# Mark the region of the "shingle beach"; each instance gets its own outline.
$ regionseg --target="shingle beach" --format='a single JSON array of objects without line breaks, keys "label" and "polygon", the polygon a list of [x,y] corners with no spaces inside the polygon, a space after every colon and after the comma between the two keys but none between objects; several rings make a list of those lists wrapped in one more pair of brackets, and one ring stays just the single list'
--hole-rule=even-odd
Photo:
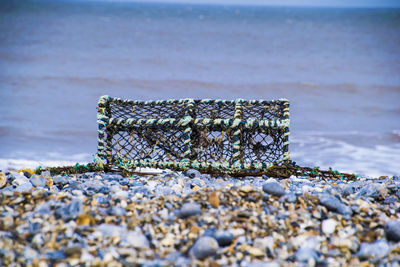
[{"label": "shingle beach", "polygon": [[3,266],[214,266],[400,266],[400,180],[399,176],[375,178],[361,177],[354,181],[293,176],[286,179],[277,179],[266,177],[215,177],[190,170],[183,173],[170,171],[152,175],[124,177],[116,173],[87,173],[79,175],[51,176],[48,171],[39,175],[13,171],[0,173],[0,261]]}]

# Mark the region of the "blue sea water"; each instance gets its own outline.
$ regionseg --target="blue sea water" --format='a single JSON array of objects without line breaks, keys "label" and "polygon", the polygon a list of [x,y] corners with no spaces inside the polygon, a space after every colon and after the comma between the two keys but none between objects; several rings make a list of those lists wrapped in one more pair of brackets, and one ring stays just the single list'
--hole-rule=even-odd
[{"label": "blue sea water", "polygon": [[90,161],[96,150],[96,106],[98,98],[103,95],[142,100],[179,98],[268,99],[288,98],[291,102],[291,158],[299,164],[371,175],[400,174],[400,66],[400,9],[371,9],[216,6],[180,4],[152,4],[125,2],[69,1],[0,1],[0,167],[5,168],[33,164],[55,164]]}]

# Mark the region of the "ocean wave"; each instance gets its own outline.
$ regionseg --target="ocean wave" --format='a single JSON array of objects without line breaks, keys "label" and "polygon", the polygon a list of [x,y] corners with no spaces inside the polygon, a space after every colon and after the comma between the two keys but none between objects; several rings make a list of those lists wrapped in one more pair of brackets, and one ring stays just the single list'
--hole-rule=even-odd
[{"label": "ocean wave", "polygon": [[400,144],[382,145],[376,145],[369,147],[357,145],[341,140],[337,140],[324,136],[314,136],[299,138],[291,138],[291,158],[299,164],[312,167],[317,166],[324,169],[331,167],[340,171],[353,173],[375,177],[383,175],[400,175],[400,168],[398,162],[400,162]]}]

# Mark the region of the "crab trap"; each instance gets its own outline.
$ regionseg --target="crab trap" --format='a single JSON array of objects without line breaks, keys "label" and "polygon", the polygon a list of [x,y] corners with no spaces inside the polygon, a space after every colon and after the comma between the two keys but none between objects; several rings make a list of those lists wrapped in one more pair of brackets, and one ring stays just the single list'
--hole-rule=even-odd
[{"label": "crab trap", "polygon": [[289,163],[289,101],[284,99],[274,101],[237,99],[231,101],[206,99],[200,100],[189,99],[157,101],[142,101],[124,100],[103,95],[98,102],[98,144],[97,157],[109,166],[131,170],[140,167],[165,168],[176,170],[197,169],[203,172],[213,173],[229,173],[234,174],[256,172],[260,173],[274,166],[284,166]]}]

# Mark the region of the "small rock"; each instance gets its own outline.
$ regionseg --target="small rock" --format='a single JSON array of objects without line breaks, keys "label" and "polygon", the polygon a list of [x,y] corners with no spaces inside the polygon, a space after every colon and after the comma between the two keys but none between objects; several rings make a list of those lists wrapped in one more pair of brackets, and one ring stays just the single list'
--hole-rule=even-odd
[{"label": "small rock", "polygon": [[81,200],[77,198],[73,198],[69,204],[56,210],[55,215],[62,218],[62,219],[66,221],[77,218],[83,211],[83,205]]},{"label": "small rock", "polygon": [[119,206],[114,206],[110,208],[109,208],[107,212],[108,212],[108,214],[116,216],[122,216],[126,215],[126,210],[123,208]]},{"label": "small rock", "polygon": [[195,258],[202,260],[208,257],[212,257],[212,256],[216,255],[217,252],[219,247],[217,241],[213,238],[208,236],[204,236],[204,237],[199,238],[194,245],[192,249],[192,252]]},{"label": "small rock", "polygon": [[320,198],[320,204],[326,207],[328,210],[337,212],[343,215],[350,215],[353,213],[352,212],[351,208],[346,205],[340,201],[340,200],[333,196],[325,194],[323,194]]},{"label": "small rock", "polygon": [[363,187],[357,195],[357,197],[369,197],[375,199],[377,199],[381,197],[385,197],[387,193],[385,188],[381,185],[372,183],[373,184],[369,184]]},{"label": "small rock", "polygon": [[360,246],[359,252],[357,254],[358,257],[363,260],[368,259],[380,259],[384,257],[388,254],[390,249],[389,246],[385,240],[377,240],[376,242],[372,243],[362,243]]},{"label": "small rock", "polygon": [[269,194],[274,195],[280,197],[284,195],[285,195],[285,189],[277,182],[273,179],[269,179],[268,181],[263,184],[263,191]]},{"label": "small rock", "polygon": [[7,183],[7,177],[4,173],[0,172],[0,188],[3,188]]},{"label": "small rock", "polygon": [[328,235],[332,234],[335,230],[337,225],[338,224],[336,220],[332,219],[327,219],[323,221],[322,222],[322,227],[321,225],[322,231],[322,232]]},{"label": "small rock", "polygon": [[46,179],[40,176],[36,175],[32,175],[30,179],[31,184],[36,187],[45,187],[46,185]]},{"label": "small rock", "polygon": [[209,198],[209,203],[210,203],[212,207],[217,208],[219,207],[220,202],[218,194],[216,191],[214,191],[210,193]]},{"label": "small rock", "polygon": [[188,170],[183,172],[184,175],[190,178],[200,177],[201,175],[202,174],[198,171],[194,169],[190,169]]},{"label": "small rock", "polygon": [[345,197],[350,195],[354,193],[354,187],[351,185],[347,185],[343,190],[342,195]]},{"label": "small rock", "polygon": [[308,247],[301,247],[295,254],[296,261],[297,260],[301,262],[306,262],[310,260],[311,259],[317,260],[318,258],[318,254],[316,250]]},{"label": "small rock", "polygon": [[64,176],[56,176],[52,178],[54,179],[53,180],[54,184],[60,185],[63,186],[69,183],[68,177]]},{"label": "small rock", "polygon": [[135,248],[149,248],[149,242],[145,235],[137,231],[130,231],[127,233],[123,233],[124,239],[129,245]]},{"label": "small rock", "polygon": [[297,197],[295,193],[291,192],[290,192],[286,194],[285,197],[285,201],[289,202],[290,203],[295,203],[297,201]]},{"label": "small rock", "polygon": [[23,184],[30,183],[28,178],[21,174],[15,174],[17,175],[13,181],[12,180],[12,185],[16,187],[18,187],[18,186]]},{"label": "small rock", "polygon": [[183,218],[187,218],[193,216],[201,214],[201,208],[199,204],[191,202],[192,203],[187,203],[182,206],[179,212],[179,217]]},{"label": "small rock", "polygon": [[26,183],[21,184],[14,190],[21,193],[27,192],[31,190],[32,190],[33,187],[31,183],[29,181]]},{"label": "small rock", "polygon": [[400,240],[400,220],[391,220],[393,221],[389,221],[385,224],[384,228],[386,236],[387,239],[392,241],[399,242]]},{"label": "small rock", "polygon": [[214,236],[218,243],[220,247],[228,246],[232,244],[234,237],[234,235],[228,231],[217,231]]},{"label": "small rock", "polygon": [[82,252],[82,248],[79,246],[74,246],[76,245],[68,247],[67,247],[64,252],[67,257],[75,256],[76,255],[80,256]]}]

